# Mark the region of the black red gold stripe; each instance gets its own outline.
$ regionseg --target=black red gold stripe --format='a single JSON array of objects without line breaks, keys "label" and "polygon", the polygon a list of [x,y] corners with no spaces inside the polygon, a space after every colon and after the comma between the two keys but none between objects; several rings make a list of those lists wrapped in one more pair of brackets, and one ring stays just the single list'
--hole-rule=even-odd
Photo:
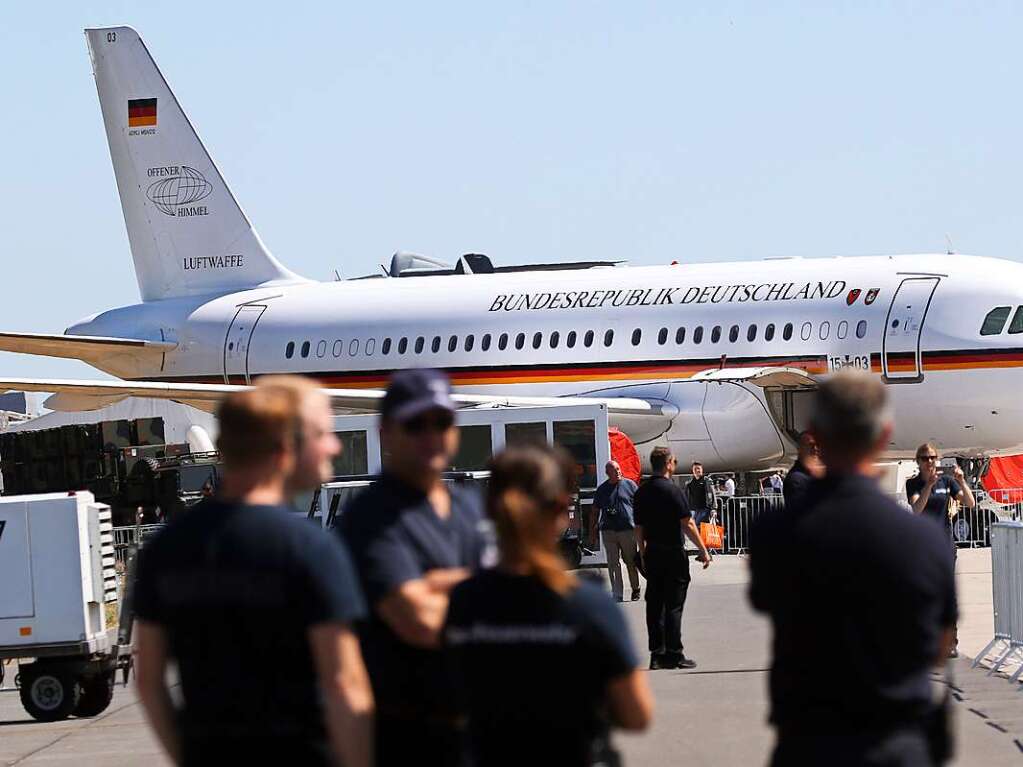
[{"label": "black red gold stripe", "polygon": [[157,125],[157,98],[148,98],[146,99],[136,99],[128,101],[128,123],[129,127],[153,126]]}]

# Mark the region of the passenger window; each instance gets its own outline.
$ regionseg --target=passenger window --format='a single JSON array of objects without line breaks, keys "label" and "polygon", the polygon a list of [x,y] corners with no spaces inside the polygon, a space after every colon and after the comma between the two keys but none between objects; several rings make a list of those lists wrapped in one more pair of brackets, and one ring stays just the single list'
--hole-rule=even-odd
[{"label": "passenger window", "polygon": [[333,356],[336,358],[341,356],[343,352],[344,348],[344,344],[342,340],[336,340],[333,345],[332,352]]},{"label": "passenger window", "polygon": [[293,357],[295,349],[295,342],[291,341],[287,343],[285,355],[287,359],[291,359]]},{"label": "passenger window", "polygon": [[861,339],[865,337],[867,329],[867,324],[866,320],[861,320],[857,323],[856,332],[856,337]]},{"label": "passenger window", "polygon": [[358,352],[359,346],[359,342],[357,339],[353,339],[349,345],[349,352],[350,356],[355,356]]},{"label": "passenger window", "polygon": [[660,328],[658,335],[658,344],[663,345],[667,342],[668,332],[668,328]]},{"label": "passenger window", "polygon": [[839,339],[845,339],[848,334],[848,322],[844,320],[838,324],[836,334]]},{"label": "passenger window", "polygon": [[[637,328],[633,330],[631,341],[632,339],[632,345],[637,346],[640,344],[642,336],[642,330]],[[604,343],[607,345],[607,342]]]},{"label": "passenger window", "polygon": [[367,356],[371,356],[375,350],[375,339],[368,339],[365,345],[364,351]]},{"label": "passenger window", "polygon": [[489,350],[491,345],[491,335],[488,333],[482,337],[481,342],[481,348],[484,352]]},{"label": "passenger window", "polygon": [[605,332],[604,339],[604,343],[605,347],[609,347],[613,344],[614,331],[610,329]]},{"label": "passenger window", "polygon": [[438,353],[441,345],[441,339],[439,336],[435,336],[431,344],[431,351],[434,353]]},{"label": "passenger window", "polygon": [[698,326],[694,329],[693,336],[693,343],[698,345],[702,343],[704,330],[702,326]]},{"label": "passenger window", "polygon": [[399,340],[398,347],[398,354],[402,355],[406,354],[408,346],[408,341],[407,337],[403,337]]},{"label": "passenger window", "polygon": [[392,345],[392,341],[390,337],[386,337],[382,342],[381,350],[383,355],[389,355]]},{"label": "passenger window", "polygon": [[577,338],[577,333],[573,330],[568,333],[566,337],[566,346],[569,348],[574,348]]},{"label": "passenger window", "polygon": [[585,332],[584,341],[584,346],[588,348],[592,346],[594,339],[594,331],[589,330]]},{"label": "passenger window", "polygon": [[415,353],[418,354],[422,353],[425,345],[425,338],[421,336],[417,338],[415,344]]},{"label": "passenger window", "polygon": [[769,342],[773,340],[775,333],[775,327],[772,322],[765,327],[764,340]]},{"label": "passenger window", "polygon": [[1018,306],[1014,314],[1008,330],[1008,334],[1016,334],[1023,333],[1023,306]]},{"label": "passenger window", "polygon": [[812,323],[808,322],[804,322],[801,328],[801,339],[805,341],[809,339],[812,333]]},{"label": "passenger window", "polygon": [[786,323],[783,329],[783,340],[787,341],[791,340],[793,332],[793,327],[792,323]]},{"label": "passenger window", "polygon": [[747,333],[747,341],[751,343],[755,341],[757,336],[757,325],[753,324],[749,326]]},{"label": "passenger window", "polygon": [[520,350],[524,347],[525,343],[525,333],[520,333],[516,335],[515,344],[515,348]]},{"label": "passenger window", "polygon": [[820,340],[827,340],[830,334],[830,322],[825,321],[821,323],[819,330],[819,334]]},{"label": "passenger window", "polygon": [[722,332],[721,326],[714,326],[711,332],[711,343],[718,343],[720,340]]},{"label": "passenger window", "polygon": [[317,357],[321,358],[325,356],[327,345],[327,343],[324,339],[318,342],[316,353]]},{"label": "passenger window", "polygon": [[448,346],[448,351],[453,352],[457,349],[458,341],[457,336],[453,335],[449,337]]},{"label": "passenger window", "polygon": [[982,335],[995,335],[999,334],[1003,331],[1005,324],[1008,319],[1011,307],[1004,306],[995,308],[988,313],[985,318],[980,333]]},{"label": "passenger window", "polygon": [[739,329],[738,325],[733,325],[730,329],[729,336],[729,340],[731,343],[735,343],[739,336]]},{"label": "passenger window", "polygon": [[473,350],[474,344],[474,335],[470,334],[466,336],[464,343],[464,351],[469,352]]},{"label": "passenger window", "polygon": [[499,338],[498,343],[498,348],[503,351],[507,348],[509,337],[507,333],[502,333]]},{"label": "passenger window", "polygon": [[306,359],[309,355],[310,349],[310,341],[306,341],[302,343],[301,352],[301,356]]},{"label": "passenger window", "polygon": [[685,336],[686,332],[684,327],[679,327],[676,332],[675,337],[675,344],[681,345],[685,340]]},{"label": "passenger window", "polygon": [[557,331],[553,331],[550,336],[549,342],[552,349],[556,349],[558,347],[560,339],[560,335]]},{"label": "passenger window", "polygon": [[533,349],[539,349],[542,344],[542,333],[536,332],[533,337],[532,344]]}]

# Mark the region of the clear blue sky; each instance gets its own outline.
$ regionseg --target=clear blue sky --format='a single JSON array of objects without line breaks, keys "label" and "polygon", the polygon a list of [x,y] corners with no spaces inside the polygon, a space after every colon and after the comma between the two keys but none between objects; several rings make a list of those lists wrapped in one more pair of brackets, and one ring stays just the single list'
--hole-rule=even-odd
[{"label": "clear blue sky", "polygon": [[[1014,259],[1022,257],[1023,7],[1012,3],[845,3],[812,10],[810,3],[550,2],[480,3],[276,3],[265,12],[257,4],[173,1],[8,3],[0,31],[0,133],[5,169],[0,190],[0,329],[57,332],[83,315],[139,299],[82,30],[84,26],[126,23],[138,29],[265,242],[282,261],[305,276],[328,279],[335,267],[347,276],[371,273],[400,248],[453,260],[463,252],[485,252],[502,264],[537,260],[625,259],[634,264],[944,250],[948,232],[957,251]],[[82,363],[0,354],[0,376],[96,376]]]}]

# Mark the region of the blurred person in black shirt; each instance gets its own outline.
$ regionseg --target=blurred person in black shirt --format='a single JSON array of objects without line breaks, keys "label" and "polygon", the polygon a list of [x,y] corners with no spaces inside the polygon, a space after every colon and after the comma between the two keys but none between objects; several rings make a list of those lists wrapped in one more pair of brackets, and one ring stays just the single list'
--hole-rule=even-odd
[{"label": "blurred person in black shirt", "polygon": [[[772,765],[929,765],[942,763],[947,745],[932,692],[930,672],[948,652],[957,611],[952,561],[940,527],[905,512],[879,489],[873,464],[889,443],[892,426],[885,385],[865,372],[843,371],[825,382],[817,392],[811,427],[818,441],[827,472],[795,507],[759,517],[752,532],[750,597],[755,609],[769,614],[774,628],[772,667],[770,677],[771,721],[778,734]],[[833,676],[825,672],[838,662],[840,671]]]},{"label": "blurred person in black shirt", "polygon": [[574,467],[568,457],[545,447],[512,448],[493,459],[488,487],[487,512],[497,529],[500,560],[496,568],[479,573],[453,589],[445,632],[446,645],[468,723],[470,757],[474,765],[505,765],[550,764],[568,767],[604,764],[611,755],[609,724],[636,731],[647,728],[651,719],[652,697],[645,675],[639,669],[624,616],[603,589],[569,574],[555,547],[558,534],[566,526]]},{"label": "blurred person in black shirt", "polygon": [[684,494],[670,479],[678,462],[667,448],[659,447],[651,452],[652,476],[638,488],[634,500],[634,511],[637,541],[647,580],[646,599],[646,614],[651,670],[669,668],[695,668],[696,662],[684,655],[681,634],[681,620],[691,575],[683,537],[688,537],[699,549],[698,559],[706,569],[711,564],[711,555],[701,540]]},{"label": "blurred person in black shirt", "polygon": [[456,704],[454,686],[444,664],[439,642],[452,588],[482,566],[487,542],[480,501],[475,494],[442,480],[458,449],[459,432],[454,420],[454,406],[447,377],[436,371],[411,369],[394,373],[381,406],[381,435],[386,457],[383,476],[355,498],[341,515],[340,530],[353,555],[370,610],[369,618],[360,628],[361,644],[377,701],[376,752],[378,765],[432,764],[459,765],[463,754],[463,718]]},{"label": "blurred person in black shirt", "polygon": [[[330,478],[332,457],[339,453],[327,400],[310,381],[287,377],[263,378],[255,389],[230,394],[218,408],[219,440],[226,473],[218,494],[171,521],[141,552],[135,596],[138,689],[147,718],[173,762],[186,765],[275,763],[371,765],[372,693],[352,624],[364,615],[364,605],[347,552],[339,540],[310,525],[284,505],[287,499]],[[165,678],[169,662],[176,661],[184,703],[179,712],[174,709]]]},{"label": "blurred person in black shirt", "polygon": [[810,431],[805,431],[799,436],[798,455],[796,460],[783,481],[783,492],[784,502],[787,507],[791,507],[802,500],[814,480],[822,477],[824,473],[824,467],[820,460],[819,449],[816,439]]}]

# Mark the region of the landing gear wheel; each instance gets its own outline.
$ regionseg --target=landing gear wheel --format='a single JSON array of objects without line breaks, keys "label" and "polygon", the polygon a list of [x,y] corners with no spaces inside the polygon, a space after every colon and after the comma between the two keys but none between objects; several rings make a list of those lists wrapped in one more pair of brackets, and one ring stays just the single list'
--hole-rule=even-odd
[{"label": "landing gear wheel", "polygon": [[27,713],[38,721],[49,722],[63,720],[72,714],[79,702],[81,691],[78,681],[72,674],[62,669],[48,668],[35,669],[34,664],[23,668],[21,674],[20,699]]},{"label": "landing gear wheel", "polygon": [[81,696],[73,712],[75,717],[92,717],[101,714],[111,703],[115,684],[113,671],[99,676],[89,677],[81,680]]},{"label": "landing gear wheel", "polygon": [[952,523],[952,530],[954,538],[957,543],[964,543],[971,540],[970,536],[972,532],[970,522],[960,516]]}]

